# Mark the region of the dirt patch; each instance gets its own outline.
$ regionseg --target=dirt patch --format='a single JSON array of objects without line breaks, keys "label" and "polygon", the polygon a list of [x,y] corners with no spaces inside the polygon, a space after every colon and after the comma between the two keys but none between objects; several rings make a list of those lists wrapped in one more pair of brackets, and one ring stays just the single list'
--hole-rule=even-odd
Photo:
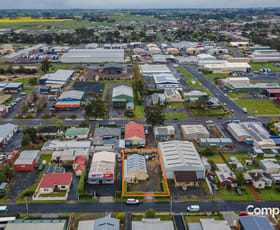
[{"label": "dirt patch", "polygon": [[128,190],[129,192],[142,191],[147,194],[150,194],[158,191],[162,191],[161,185],[162,173],[162,172],[159,159],[157,158],[152,158],[151,160],[147,160],[146,163],[149,176],[149,178],[147,181],[136,183],[138,184],[128,184]]},{"label": "dirt patch", "polygon": [[260,195],[259,194],[252,185],[246,185],[246,186],[252,195],[255,197],[256,201],[262,201],[262,199]]}]

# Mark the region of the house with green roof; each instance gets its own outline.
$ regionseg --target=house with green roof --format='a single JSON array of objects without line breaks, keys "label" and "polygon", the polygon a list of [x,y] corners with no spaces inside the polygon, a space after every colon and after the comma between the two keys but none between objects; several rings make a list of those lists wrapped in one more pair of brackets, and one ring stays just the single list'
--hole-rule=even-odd
[{"label": "house with green roof", "polygon": [[114,88],[113,87],[112,97],[112,101],[113,107],[122,108],[124,108],[132,110],[134,109],[134,105],[133,92],[132,88],[128,86],[122,85]]},{"label": "house with green roof", "polygon": [[65,138],[68,139],[84,139],[88,138],[89,132],[89,128],[68,128],[65,133]]}]

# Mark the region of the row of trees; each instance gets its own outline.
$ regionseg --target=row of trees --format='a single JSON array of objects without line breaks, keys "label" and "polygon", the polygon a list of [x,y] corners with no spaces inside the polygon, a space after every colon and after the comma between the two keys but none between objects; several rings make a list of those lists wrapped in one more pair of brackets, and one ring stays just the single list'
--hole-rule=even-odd
[{"label": "row of trees", "polygon": [[6,68],[0,68],[0,74],[35,74],[39,71],[35,68],[24,68],[24,66],[19,66],[19,68],[14,68],[10,65],[9,64],[8,68],[4,69]]}]

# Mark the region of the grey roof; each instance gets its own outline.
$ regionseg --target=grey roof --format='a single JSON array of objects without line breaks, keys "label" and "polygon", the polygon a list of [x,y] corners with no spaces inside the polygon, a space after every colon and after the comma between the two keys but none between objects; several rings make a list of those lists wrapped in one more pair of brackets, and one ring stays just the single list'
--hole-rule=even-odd
[{"label": "grey roof", "polygon": [[59,168],[52,164],[51,164],[47,165],[47,166],[44,173],[46,174],[49,173],[65,173],[65,169],[66,168],[62,167]]},{"label": "grey roof", "polygon": [[18,126],[10,123],[6,123],[8,124],[0,125],[0,131],[1,129],[0,135],[0,139],[3,138],[7,138],[17,127]]},{"label": "grey roof", "polygon": [[67,82],[70,78],[74,72],[73,70],[59,70],[54,73],[46,74],[40,78],[43,79],[47,79],[51,82],[52,81],[57,82],[55,81]]},{"label": "grey roof", "polygon": [[120,137],[121,135],[121,129],[119,128],[113,128],[103,127],[99,127],[101,128],[96,128],[94,132],[94,137],[118,137],[116,136]]},{"label": "grey roof", "polygon": [[188,229],[191,230],[203,230],[200,224],[201,223],[188,223]]},{"label": "grey roof", "polygon": [[122,86],[118,86],[114,88],[113,89],[112,97],[116,97],[122,95],[127,95],[131,97],[133,97],[133,91],[131,87],[124,85],[120,85]]},{"label": "grey roof", "polygon": [[202,228],[206,230],[206,229],[209,230],[231,230],[231,229],[227,221],[225,220],[206,219],[200,219],[200,221]]},{"label": "grey roof", "polygon": [[120,221],[118,219],[107,216],[107,217],[100,218],[95,220],[94,224],[94,228],[92,229],[97,230],[119,230]]},{"label": "grey roof", "polygon": [[72,98],[76,99],[81,100],[84,94],[84,92],[82,91],[75,90],[72,90],[68,91],[64,91],[60,96],[58,99],[58,100],[62,100],[66,98]]},{"label": "grey roof", "polygon": [[176,84],[180,83],[178,81],[173,74],[153,74],[153,77],[156,84]]},{"label": "grey roof", "polygon": [[174,226],[172,221],[162,221],[159,219],[142,219],[142,221],[132,221],[132,229],[135,230],[174,230]]},{"label": "grey roof", "polygon": [[38,154],[40,154],[40,150],[24,150],[26,151],[22,151],[19,156],[15,163],[16,164],[29,164],[33,162],[33,160],[37,158]]},{"label": "grey roof", "polygon": [[158,145],[161,152],[161,155],[165,169],[183,166],[194,166],[204,168],[202,161],[193,143],[188,141],[170,141],[166,142],[160,142]]},{"label": "grey roof", "polygon": [[270,224],[266,217],[260,216],[243,216],[245,217],[240,217],[239,221],[244,230],[272,230],[274,229]]},{"label": "grey roof", "polygon": [[66,220],[44,220],[41,219],[37,220],[18,220],[12,221],[7,224],[5,228],[5,230],[39,230],[37,229],[44,230],[50,230],[48,229],[57,230],[64,230],[65,228]]},{"label": "grey roof", "polygon": [[136,170],[140,170],[146,172],[147,172],[146,161],[144,156],[137,154],[132,154],[134,155],[129,155],[127,158],[127,172],[130,172]]},{"label": "grey roof", "polygon": [[152,102],[153,104],[157,104],[159,99],[160,99],[160,103],[163,103],[166,99],[165,95],[164,94],[154,93],[153,95],[152,93],[151,99],[152,97]]}]

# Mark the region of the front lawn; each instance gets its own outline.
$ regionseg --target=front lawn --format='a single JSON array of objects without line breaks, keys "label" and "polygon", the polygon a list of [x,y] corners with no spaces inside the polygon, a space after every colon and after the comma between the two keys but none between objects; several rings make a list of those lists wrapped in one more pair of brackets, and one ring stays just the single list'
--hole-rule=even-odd
[{"label": "front lawn", "polygon": [[212,218],[216,220],[224,220],[223,216],[221,215],[214,215],[210,216],[206,215],[205,216],[201,215],[202,216],[185,216],[185,222],[188,223],[195,223],[193,222],[197,223],[200,222],[200,219],[207,219],[211,218],[212,220]]},{"label": "front lawn", "polygon": [[220,188],[219,191],[224,201],[255,201],[255,199],[253,195],[250,192],[246,186],[240,186],[239,188],[241,189],[242,193],[242,195],[241,196],[237,194],[238,193],[234,190],[229,190],[226,188]]},{"label": "front lawn", "polygon": [[206,110],[200,109],[196,108],[198,109],[192,109],[192,113],[193,112],[195,116],[220,116],[218,115],[223,116],[224,114],[224,110],[222,109],[212,109]]},{"label": "front lawn", "polygon": [[175,118],[182,119],[186,119],[188,118],[187,114],[183,113],[163,113],[163,115],[164,115],[166,119],[171,119]]},{"label": "front lawn", "polygon": [[272,71],[280,71],[280,68],[271,64],[272,63],[250,63],[250,65],[253,71],[258,71],[263,68],[268,68]]},{"label": "front lawn", "polygon": [[269,189],[257,190],[257,191],[260,195],[263,200],[268,201],[279,201],[280,199],[280,193],[276,188],[274,184],[271,189]]},{"label": "front lawn", "polygon": [[16,79],[11,82],[23,83],[24,86],[31,85],[30,82],[31,79],[35,78],[37,82],[38,85],[39,83],[39,81],[40,77],[36,76],[32,77],[29,77]]},{"label": "front lawn", "polygon": [[242,108],[247,108],[248,114],[255,115],[279,115],[280,113],[280,107],[273,103],[273,102],[266,100],[254,100],[246,99],[236,100],[237,105],[238,105]]}]

